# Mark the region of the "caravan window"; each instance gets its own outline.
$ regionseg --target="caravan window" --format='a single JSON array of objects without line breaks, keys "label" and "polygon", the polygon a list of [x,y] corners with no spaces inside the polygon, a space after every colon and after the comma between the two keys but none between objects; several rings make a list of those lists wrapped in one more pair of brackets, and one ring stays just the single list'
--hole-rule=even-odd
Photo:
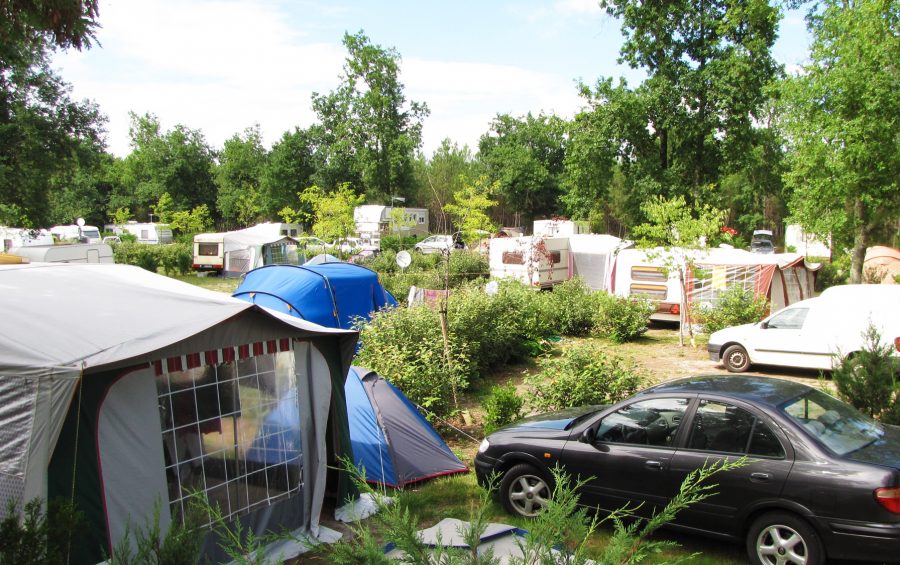
[{"label": "caravan window", "polygon": [[631,270],[631,279],[637,281],[649,281],[663,283],[667,283],[668,277],[662,268],[649,266],[634,266]]},{"label": "caravan window", "polygon": [[524,264],[524,253],[521,251],[505,251],[502,255],[502,263],[505,264],[516,265],[520,265]]},{"label": "caravan window", "polygon": [[219,243],[198,243],[198,254],[201,256],[219,256]]},{"label": "caravan window", "polygon": [[164,372],[156,378],[170,503],[174,515],[184,515],[191,493],[202,492],[213,507],[218,506],[227,520],[271,504],[301,490],[303,481],[300,417],[293,352],[285,351],[180,371]]}]

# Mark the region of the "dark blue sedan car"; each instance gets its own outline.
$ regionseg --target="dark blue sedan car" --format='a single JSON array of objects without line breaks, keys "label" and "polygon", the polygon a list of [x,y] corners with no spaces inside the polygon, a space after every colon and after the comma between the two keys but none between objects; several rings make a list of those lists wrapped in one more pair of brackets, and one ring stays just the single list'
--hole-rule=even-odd
[{"label": "dark blue sedan car", "polygon": [[745,543],[751,563],[817,565],[829,558],[900,562],[900,428],[878,424],[846,404],[814,388],[795,382],[764,377],[708,376],[677,380],[656,386],[610,407],[589,407],[529,418],[492,434],[482,443],[475,461],[477,475],[483,484],[493,472],[502,476],[499,492],[506,509],[523,517],[536,515],[551,493],[551,468],[559,462],[572,476],[591,477],[580,492],[582,504],[608,512],[628,504],[643,504],[640,511],[650,513],[663,507],[678,490],[686,475],[707,462],[747,455],[751,463],[744,467],[715,476],[717,494],[680,513],[671,528]]}]

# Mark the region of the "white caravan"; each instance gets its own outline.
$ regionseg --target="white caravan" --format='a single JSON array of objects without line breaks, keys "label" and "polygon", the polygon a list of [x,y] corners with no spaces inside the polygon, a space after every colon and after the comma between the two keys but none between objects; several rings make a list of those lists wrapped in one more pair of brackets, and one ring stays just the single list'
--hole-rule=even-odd
[{"label": "white caravan", "polygon": [[121,235],[125,233],[133,235],[137,238],[137,243],[158,245],[159,244],[168,244],[174,241],[173,233],[167,224],[149,223],[140,223],[132,221],[125,224],[120,224],[111,226],[111,230],[117,235]]},{"label": "white caravan", "polygon": [[546,288],[573,278],[573,270],[568,238],[564,237],[555,238],[534,236],[497,238],[490,239],[489,259],[490,273],[493,278],[514,278],[528,285],[541,288]]},{"label": "white caravan", "polygon": [[15,247],[53,245],[54,241],[53,237],[48,230],[44,229],[36,230],[32,230],[21,228],[13,228],[0,226],[0,252],[8,250]]},{"label": "white caravan", "polygon": [[900,287],[893,285],[843,285],[826,289],[820,296],[797,302],[757,323],[726,328],[711,335],[708,344],[709,359],[724,364],[727,370],[734,372],[745,372],[752,364],[771,365],[830,370],[837,359],[844,358],[862,350],[865,345],[864,334],[871,323],[878,331],[881,338],[881,344],[892,348],[894,356],[900,358]]},{"label": "white caravan", "polygon": [[73,225],[59,225],[51,227],[49,231],[53,236],[62,241],[74,241],[83,243],[96,244],[103,242],[100,231],[96,226],[88,225],[80,226],[72,224]]},{"label": "white caravan", "polygon": [[220,233],[199,234],[194,237],[193,268],[199,271],[213,271],[229,276],[239,276],[257,267],[267,264],[299,264],[298,241],[281,233],[283,226],[275,223],[263,223],[246,229]]},{"label": "white caravan", "polygon": [[585,221],[577,221],[557,219],[548,219],[544,220],[535,220],[533,224],[533,235],[537,236],[552,237],[566,237],[578,234],[590,234],[590,228],[589,223]]},{"label": "white caravan", "polygon": [[72,244],[24,247],[16,247],[9,250],[10,254],[16,255],[27,258],[32,263],[40,262],[51,263],[78,263],[95,264],[99,263],[108,264],[115,263],[112,249],[108,244],[98,243],[96,244]]}]

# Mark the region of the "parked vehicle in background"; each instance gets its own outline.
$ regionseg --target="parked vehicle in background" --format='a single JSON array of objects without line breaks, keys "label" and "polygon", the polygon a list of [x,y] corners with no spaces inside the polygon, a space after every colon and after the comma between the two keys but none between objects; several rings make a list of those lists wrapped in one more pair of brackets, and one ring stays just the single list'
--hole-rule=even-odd
[{"label": "parked vehicle in background", "polygon": [[900,427],[878,424],[846,404],[814,388],[795,382],[762,377],[704,376],[677,380],[655,386],[611,407],[583,407],[526,419],[487,436],[474,459],[478,481],[485,485],[493,474],[500,475],[499,495],[506,510],[520,516],[535,516],[553,491],[551,468],[559,464],[571,475],[587,480],[579,492],[581,505],[609,512],[628,504],[645,518],[664,507],[689,473],[705,465],[747,455],[747,466],[715,476],[714,495],[681,511],[668,528],[744,543],[751,563],[821,565],[827,559],[897,561],[900,547]]},{"label": "parked vehicle in background", "polygon": [[47,229],[31,229],[6,227],[0,226],[0,252],[8,250],[14,247],[38,246],[53,245],[54,241],[52,234]]},{"label": "parked vehicle in background", "polygon": [[424,254],[442,253],[445,254],[455,249],[458,250],[467,249],[465,243],[459,237],[457,233],[453,235],[432,235],[419,242],[414,245],[414,251]]},{"label": "parked vehicle in background", "polygon": [[492,278],[512,278],[532,287],[548,288],[572,278],[573,268],[568,237],[523,236],[491,238],[488,259]]},{"label": "parked vehicle in background", "polygon": [[786,366],[812,369],[831,370],[836,359],[851,356],[863,349],[865,332],[870,324],[877,329],[884,343],[894,345],[894,354],[900,357],[900,285],[842,285],[828,288],[818,297],[797,302],[754,324],[747,324],[723,329],[710,335],[707,347],[711,361],[721,361],[730,372],[744,372],[753,364]]},{"label": "parked vehicle in background", "polygon": [[59,225],[51,227],[49,231],[55,237],[61,241],[68,241],[93,244],[102,242],[100,231],[96,226],[88,225],[80,226],[73,224],[71,225]]},{"label": "parked vehicle in background", "polygon": [[771,230],[754,230],[750,244],[750,251],[756,253],[762,253],[766,254],[775,252],[773,233]]},{"label": "parked vehicle in background", "polygon": [[112,248],[106,243],[86,244],[80,244],[76,243],[68,245],[57,245],[22,247],[15,247],[9,250],[10,254],[16,255],[27,258],[29,262],[66,263],[103,263],[110,264],[115,263]]},{"label": "parked vehicle in background", "polygon": [[128,223],[108,226],[116,235],[121,235],[127,233],[135,236],[138,243],[155,245],[160,244],[168,244],[174,241],[173,233],[167,224],[129,222]]}]

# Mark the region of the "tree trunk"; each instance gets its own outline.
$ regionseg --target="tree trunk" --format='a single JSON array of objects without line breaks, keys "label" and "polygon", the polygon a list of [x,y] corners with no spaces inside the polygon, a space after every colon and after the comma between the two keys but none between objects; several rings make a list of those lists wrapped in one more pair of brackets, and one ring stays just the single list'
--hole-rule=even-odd
[{"label": "tree trunk", "polygon": [[849,284],[861,284],[863,281],[863,266],[865,254],[868,245],[869,227],[865,220],[865,205],[859,198],[854,205],[854,214],[859,224],[855,237],[852,251],[850,277]]}]

